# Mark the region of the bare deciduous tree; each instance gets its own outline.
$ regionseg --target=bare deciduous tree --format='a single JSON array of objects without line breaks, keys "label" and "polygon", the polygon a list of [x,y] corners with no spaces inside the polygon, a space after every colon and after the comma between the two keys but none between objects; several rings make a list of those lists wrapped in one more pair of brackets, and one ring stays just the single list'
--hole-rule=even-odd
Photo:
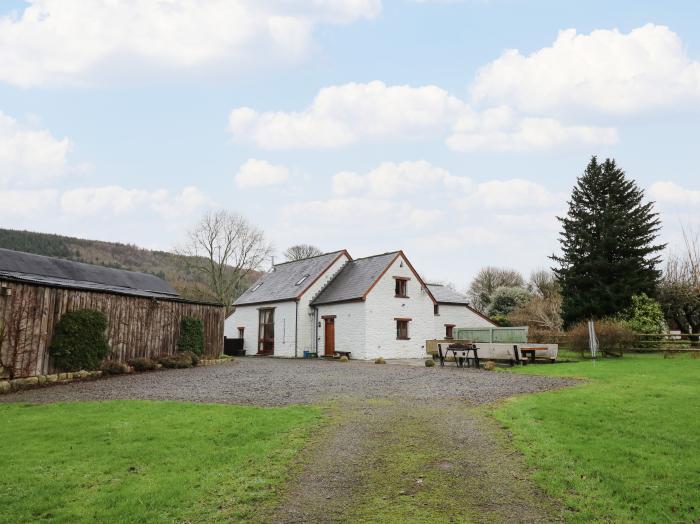
[{"label": "bare deciduous tree", "polygon": [[563,321],[561,316],[562,296],[558,293],[546,296],[534,295],[528,302],[517,308],[508,315],[509,322],[513,325],[526,325],[536,329],[543,330],[554,333],[558,333],[563,328]]},{"label": "bare deciduous tree", "polygon": [[316,256],[323,254],[323,251],[317,247],[309,244],[297,244],[299,245],[294,245],[288,248],[284,253],[285,258],[289,261],[299,260]]},{"label": "bare deciduous tree", "polygon": [[515,270],[489,266],[481,269],[471,283],[468,292],[469,297],[471,301],[471,305],[482,312],[486,311],[491,301],[491,297],[496,289],[500,287],[525,287],[525,282],[521,274]]},{"label": "bare deciduous tree", "polygon": [[237,214],[221,210],[207,213],[188,233],[188,239],[185,245],[176,250],[178,254],[186,256],[188,266],[206,277],[211,295],[214,300],[230,309],[234,300],[240,293],[240,287],[245,277],[253,271],[259,269],[262,264],[272,253],[272,248],[261,230],[251,224],[243,217]]},{"label": "bare deciduous tree", "polygon": [[[680,255],[672,254],[668,258],[665,270],[658,289],[658,298],[667,320],[686,333],[700,333],[700,235],[696,232],[689,231],[683,228],[684,250]],[[697,341],[698,336],[691,339]]]},{"label": "bare deciduous tree", "polygon": [[528,285],[528,289],[535,294],[542,297],[548,297],[560,294],[560,286],[555,274],[552,271],[544,269],[536,269],[531,273]]}]

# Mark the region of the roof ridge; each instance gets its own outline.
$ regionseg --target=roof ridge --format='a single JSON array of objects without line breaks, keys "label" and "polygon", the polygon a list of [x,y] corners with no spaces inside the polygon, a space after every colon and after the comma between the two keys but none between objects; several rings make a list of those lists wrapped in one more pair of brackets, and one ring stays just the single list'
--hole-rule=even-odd
[{"label": "roof ridge", "polygon": [[354,258],[351,262],[352,262],[360,260],[364,260],[372,258],[375,258],[388,255],[395,255],[402,252],[401,250],[397,250],[395,251],[387,252],[379,254],[367,256],[365,257]]},{"label": "roof ridge", "polygon": [[342,252],[346,252],[346,249],[342,249],[333,251],[320,254],[309,257],[306,257],[302,259],[294,260],[290,260],[276,264],[273,264],[273,267],[277,267],[283,265],[294,263],[321,257],[329,255],[337,254]]}]

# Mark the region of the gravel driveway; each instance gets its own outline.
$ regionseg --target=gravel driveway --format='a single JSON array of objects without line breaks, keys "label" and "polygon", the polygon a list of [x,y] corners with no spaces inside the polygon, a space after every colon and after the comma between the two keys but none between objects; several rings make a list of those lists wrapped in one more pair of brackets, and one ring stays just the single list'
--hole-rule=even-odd
[{"label": "gravel driveway", "polygon": [[245,404],[264,406],[275,406],[299,403],[307,404],[345,398],[398,398],[434,401],[439,396],[465,399],[474,404],[479,404],[518,394],[550,390],[574,384],[573,380],[459,368],[452,365],[430,368],[404,364],[379,365],[367,362],[353,361],[342,363],[335,361],[278,359],[249,357],[239,358],[230,363],[192,369],[158,371],[28,390],[0,396],[0,402],[55,402],[118,399],[143,399]]}]

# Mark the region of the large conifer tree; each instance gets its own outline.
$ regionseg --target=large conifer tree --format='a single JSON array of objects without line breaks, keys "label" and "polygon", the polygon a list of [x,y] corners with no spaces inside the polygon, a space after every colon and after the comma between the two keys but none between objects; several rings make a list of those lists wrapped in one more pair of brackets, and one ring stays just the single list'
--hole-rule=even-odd
[{"label": "large conifer tree", "polygon": [[653,202],[644,203],[644,192],[617,167],[614,160],[607,159],[601,164],[594,155],[573,190],[567,217],[557,217],[564,227],[559,238],[562,254],[551,258],[560,265],[554,269],[561,283],[563,299],[563,318],[567,324],[583,319],[600,318],[616,314],[628,306],[633,295],[643,293],[653,296],[660,273],[657,267],[660,261],[659,253],[666,245],[656,244],[660,221],[653,209]]}]

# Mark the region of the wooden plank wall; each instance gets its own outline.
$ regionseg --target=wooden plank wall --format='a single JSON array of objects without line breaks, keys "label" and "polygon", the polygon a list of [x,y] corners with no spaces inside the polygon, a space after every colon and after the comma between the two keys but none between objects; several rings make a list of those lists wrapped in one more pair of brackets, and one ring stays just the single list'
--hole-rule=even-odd
[{"label": "wooden plank wall", "polygon": [[[53,373],[57,371],[51,365],[48,350],[56,325],[65,312],[80,309],[94,309],[104,313],[108,320],[108,337],[113,359],[124,362],[135,357],[155,357],[176,352],[181,319],[186,316],[200,318],[204,323],[205,356],[215,357],[223,353],[224,307],[79,290],[46,287],[9,281],[1,281],[2,286],[11,289],[11,296],[0,294],[0,317],[5,327],[5,334],[0,346],[1,362],[7,366],[14,356],[14,376],[19,377]],[[0,370],[0,376],[7,375],[7,370]]]}]

